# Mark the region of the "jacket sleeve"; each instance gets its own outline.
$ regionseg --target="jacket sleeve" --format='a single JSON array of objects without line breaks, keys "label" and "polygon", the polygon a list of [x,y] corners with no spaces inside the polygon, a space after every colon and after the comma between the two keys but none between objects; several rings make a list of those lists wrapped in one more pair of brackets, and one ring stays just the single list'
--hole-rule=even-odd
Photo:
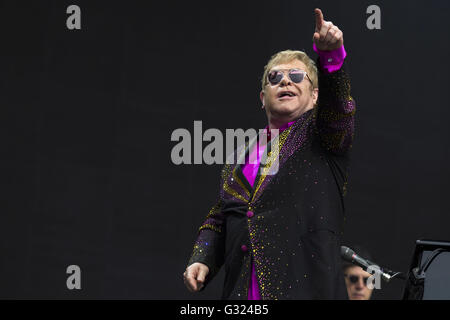
[{"label": "jacket sleeve", "polygon": [[326,72],[320,64],[320,59],[317,59],[319,87],[319,93],[317,111],[317,128],[322,147],[334,154],[341,155],[345,153],[351,148],[354,134],[354,117],[356,109],[355,102],[350,94],[350,80],[346,70],[346,63],[345,61],[340,69],[331,73]]},{"label": "jacket sleeve", "polygon": [[219,198],[216,204],[212,207],[203,223],[199,229],[197,238],[194,246],[193,251],[188,263],[188,266],[196,262],[202,263],[208,266],[209,272],[205,280],[203,290],[219,271],[224,262],[225,250],[225,233],[226,231],[225,216],[222,211],[223,205],[223,191],[224,171],[222,171],[222,175]]}]

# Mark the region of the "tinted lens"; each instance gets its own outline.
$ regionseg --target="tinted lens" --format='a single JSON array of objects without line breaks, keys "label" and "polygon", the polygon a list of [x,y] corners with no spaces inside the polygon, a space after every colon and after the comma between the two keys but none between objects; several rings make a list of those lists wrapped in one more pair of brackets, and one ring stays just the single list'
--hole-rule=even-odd
[{"label": "tinted lens", "polygon": [[289,78],[295,83],[300,83],[303,79],[305,74],[300,70],[291,70],[289,73]]},{"label": "tinted lens", "polygon": [[268,80],[272,85],[276,85],[277,84],[281,81],[283,77],[283,73],[279,71],[273,71],[268,74]]},{"label": "tinted lens", "polygon": [[[358,276],[351,275],[353,276],[348,276],[349,281],[353,284],[355,284],[359,281],[360,277]],[[362,276],[363,284],[366,285],[369,278],[370,277],[363,277]]]}]

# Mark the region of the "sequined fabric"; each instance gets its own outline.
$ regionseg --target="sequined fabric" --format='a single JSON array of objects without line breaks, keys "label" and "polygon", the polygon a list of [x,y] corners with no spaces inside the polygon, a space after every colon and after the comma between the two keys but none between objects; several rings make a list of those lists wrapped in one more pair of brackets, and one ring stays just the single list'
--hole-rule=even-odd
[{"label": "sequined fabric", "polygon": [[241,165],[225,165],[222,172],[219,201],[211,210],[200,229],[189,264],[196,262],[205,263],[210,269],[206,284],[212,279],[221,267],[225,267],[224,299],[247,299],[251,263],[253,259],[262,299],[335,299],[346,298],[346,290],[340,264],[339,246],[344,214],[344,197],[346,188],[349,153],[353,139],[355,103],[350,94],[350,83],[344,66],[334,73],[319,73],[319,98],[317,107],[305,113],[290,127],[279,135],[279,149],[268,146],[272,155],[278,153],[278,172],[274,175],[266,175],[273,161],[262,167],[252,187],[243,174]]}]

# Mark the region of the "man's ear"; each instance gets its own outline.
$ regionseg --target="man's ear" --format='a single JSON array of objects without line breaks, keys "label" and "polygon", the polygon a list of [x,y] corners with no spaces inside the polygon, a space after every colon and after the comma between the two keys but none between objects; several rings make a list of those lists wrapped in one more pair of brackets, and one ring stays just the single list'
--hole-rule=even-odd
[{"label": "man's ear", "polygon": [[264,103],[264,90],[261,90],[260,94],[260,98],[263,108],[265,104]]},{"label": "man's ear", "polygon": [[311,95],[312,93],[314,105],[317,105],[318,96],[319,92],[319,89],[317,88],[315,88],[313,89]]}]

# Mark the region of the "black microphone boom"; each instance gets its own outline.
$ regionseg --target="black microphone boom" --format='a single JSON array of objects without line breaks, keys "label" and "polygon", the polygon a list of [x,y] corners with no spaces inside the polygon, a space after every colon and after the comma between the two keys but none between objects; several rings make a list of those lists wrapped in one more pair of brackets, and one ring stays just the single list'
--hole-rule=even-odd
[{"label": "black microphone boom", "polygon": [[395,275],[391,275],[385,272],[374,263],[358,255],[351,249],[345,246],[341,246],[341,255],[342,259],[346,261],[361,267],[364,271],[369,272],[371,270],[379,273],[384,281],[388,282],[397,275],[401,275],[401,273],[396,273]]}]

